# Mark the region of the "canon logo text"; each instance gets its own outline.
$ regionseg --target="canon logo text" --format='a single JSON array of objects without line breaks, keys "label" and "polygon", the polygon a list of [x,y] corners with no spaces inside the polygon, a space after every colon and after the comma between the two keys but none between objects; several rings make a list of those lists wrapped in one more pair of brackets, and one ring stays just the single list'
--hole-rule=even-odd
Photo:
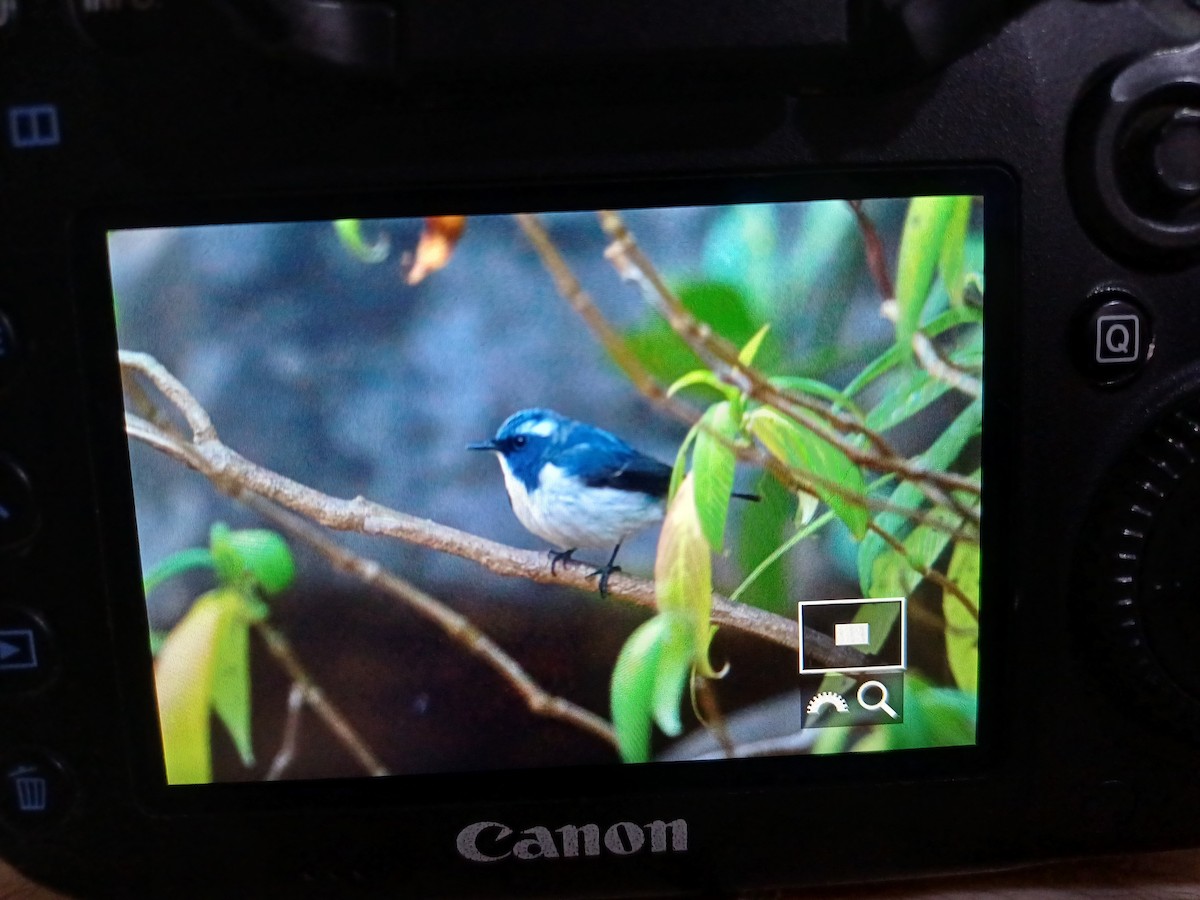
[{"label": "canon logo text", "polygon": [[602,832],[597,824],[566,825],[553,829],[538,825],[527,827],[516,834],[512,828],[497,822],[476,822],[464,828],[457,836],[457,851],[463,858],[476,862],[494,862],[509,858],[524,860],[591,857],[606,853],[619,856],[627,856],[647,851],[651,853],[686,852],[688,838],[687,823],[683,818],[667,822],[658,819],[643,826],[629,821],[615,823]]}]

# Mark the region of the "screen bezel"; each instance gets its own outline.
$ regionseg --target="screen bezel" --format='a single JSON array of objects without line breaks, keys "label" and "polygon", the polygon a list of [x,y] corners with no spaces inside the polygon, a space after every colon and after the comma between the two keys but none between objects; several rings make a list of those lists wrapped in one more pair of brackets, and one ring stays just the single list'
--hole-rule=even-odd
[{"label": "screen bezel", "polygon": [[[800,787],[815,782],[876,784],[897,779],[961,777],[987,770],[1002,750],[1003,646],[1015,553],[1017,368],[1018,210],[1017,182],[1005,169],[994,166],[816,170],[664,179],[581,180],[577,182],[425,186],[358,194],[231,197],[173,202],[157,200],[116,205],[81,216],[76,227],[80,341],[90,392],[91,446],[112,640],[119,669],[127,732],[130,786],[144,807],[161,813],[304,808],[371,809],[477,802],[538,802],[570,796],[602,804],[637,795],[720,790],[733,792]],[[988,597],[980,631],[980,673],[976,745],[799,757],[404,775],[303,781],[167,785],[165,778],[137,540],[128,447],[125,434],[106,238],[112,229],[333,219],[675,206],[958,194],[984,196],[986,306],[984,335],[983,502],[981,597]]]}]

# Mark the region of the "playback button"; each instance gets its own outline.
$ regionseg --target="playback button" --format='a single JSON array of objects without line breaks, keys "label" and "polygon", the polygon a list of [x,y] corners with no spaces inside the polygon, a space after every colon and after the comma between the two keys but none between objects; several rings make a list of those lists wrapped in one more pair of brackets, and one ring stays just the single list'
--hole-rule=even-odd
[{"label": "playback button", "polygon": [[12,607],[0,607],[0,698],[34,691],[49,681],[56,666],[56,656],[48,631],[39,618],[24,610]]}]

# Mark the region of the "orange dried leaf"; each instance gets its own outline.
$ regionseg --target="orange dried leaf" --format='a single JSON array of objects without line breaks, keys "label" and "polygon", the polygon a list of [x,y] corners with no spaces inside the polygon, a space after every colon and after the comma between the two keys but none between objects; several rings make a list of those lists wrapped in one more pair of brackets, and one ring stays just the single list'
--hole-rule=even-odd
[{"label": "orange dried leaf", "polygon": [[407,284],[415,285],[431,274],[445,267],[449,262],[455,248],[466,229],[466,216],[431,216],[424,219],[424,227],[417,246],[412,264],[406,277]]}]

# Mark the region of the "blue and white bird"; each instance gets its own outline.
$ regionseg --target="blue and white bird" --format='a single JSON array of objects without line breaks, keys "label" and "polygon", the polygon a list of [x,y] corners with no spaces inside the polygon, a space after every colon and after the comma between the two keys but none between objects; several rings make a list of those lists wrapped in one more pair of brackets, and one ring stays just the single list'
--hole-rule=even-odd
[{"label": "blue and white bird", "polygon": [[662,520],[672,468],[637,451],[611,433],[545,409],[525,409],[504,420],[493,439],[469,445],[468,449],[494,451],[498,456],[510,503],[516,517],[527,530],[559,548],[551,553],[551,572],[580,548],[614,548],[607,564],[591,574],[600,576],[600,593],[605,594],[620,546],[629,537]]},{"label": "blue and white bird", "polygon": [[671,467],[636,450],[611,433],[542,408],[521,410],[504,421],[492,439],[468,445],[468,449],[493,451],[498,455],[510,504],[518,520],[529,531],[560,549],[551,552],[551,573],[578,549],[615,547],[607,563],[590,574],[600,576],[600,594],[605,596],[610,574],[620,569],[614,563],[623,541],[663,519],[672,471]]}]

